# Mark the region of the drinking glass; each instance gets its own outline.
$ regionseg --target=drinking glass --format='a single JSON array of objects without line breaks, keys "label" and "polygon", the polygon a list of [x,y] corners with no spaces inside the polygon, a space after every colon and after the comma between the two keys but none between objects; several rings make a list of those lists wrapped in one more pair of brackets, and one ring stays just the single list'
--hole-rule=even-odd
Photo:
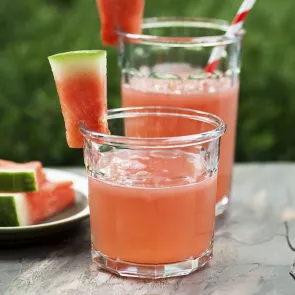
[{"label": "drinking glass", "polygon": [[[127,34],[119,30],[119,62],[121,69],[121,83],[122,107],[147,106],[165,106],[186,108],[204,111],[221,117],[227,123],[227,131],[221,142],[220,166],[218,176],[216,215],[223,213],[229,205],[234,155],[237,115],[239,84],[240,62],[241,43],[244,32],[240,32],[231,38],[223,35],[228,27],[228,23],[222,20],[199,18],[152,18],[143,20],[142,27],[142,35]],[[208,73],[204,70],[214,47],[221,46],[225,47],[223,54],[218,67],[213,73]],[[176,134],[182,126],[175,126]],[[145,132],[145,125],[139,131]]]},{"label": "drinking glass", "polygon": [[[82,123],[80,129],[84,139],[84,159],[89,181],[89,197],[92,251],[92,258],[101,268],[123,276],[150,278],[160,278],[185,275],[205,265],[212,257],[215,209],[220,138],[225,131],[225,124],[219,117],[207,113],[188,109],[165,107],[134,107],[109,110],[107,119],[111,135],[95,132]],[[144,133],[143,126],[147,126]]]}]

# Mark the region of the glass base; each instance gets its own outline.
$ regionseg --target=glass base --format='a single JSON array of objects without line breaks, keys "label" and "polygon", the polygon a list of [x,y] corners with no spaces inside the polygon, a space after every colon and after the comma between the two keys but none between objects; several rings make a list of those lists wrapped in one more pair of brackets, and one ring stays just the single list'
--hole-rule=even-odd
[{"label": "glass base", "polygon": [[113,259],[105,255],[94,249],[93,243],[92,246],[92,260],[98,264],[100,268],[124,277],[133,277],[151,279],[157,279],[171,277],[182,276],[187,275],[203,267],[212,259],[213,255],[213,241],[206,251],[202,253],[199,257],[179,262],[167,264],[139,264]]},{"label": "glass base", "polygon": [[216,205],[215,210],[215,216],[218,216],[222,214],[226,211],[227,211],[227,210],[229,206],[229,198],[228,196],[224,196]]}]

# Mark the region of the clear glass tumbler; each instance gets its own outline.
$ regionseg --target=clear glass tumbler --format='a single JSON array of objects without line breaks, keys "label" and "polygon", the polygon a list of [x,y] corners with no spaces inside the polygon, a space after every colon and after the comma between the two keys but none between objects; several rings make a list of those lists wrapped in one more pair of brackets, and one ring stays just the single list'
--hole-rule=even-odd
[{"label": "clear glass tumbler", "polygon": [[[147,106],[165,106],[186,108],[204,111],[221,117],[227,123],[227,132],[221,142],[220,169],[219,167],[216,215],[223,213],[227,208],[229,204],[234,155],[239,85],[240,59],[241,43],[243,31],[231,38],[223,36],[228,27],[228,23],[221,20],[197,18],[153,18],[144,20],[142,26],[142,35],[136,35],[119,32],[119,61],[121,68],[122,107]],[[225,48],[219,65],[215,72],[209,73],[204,71],[212,51],[215,46],[221,46]],[[177,134],[180,125],[174,130]],[[145,133],[145,126],[141,129]]]},{"label": "clear glass tumbler", "polygon": [[[84,158],[89,180],[89,197],[92,247],[92,259],[102,268],[120,275],[147,278],[158,278],[185,275],[205,265],[212,257],[216,194],[220,138],[225,131],[225,124],[219,117],[206,113],[187,109],[163,107],[135,107],[110,110],[108,114],[108,123],[111,135],[94,132],[81,123],[81,132],[85,138],[84,147]],[[147,126],[144,133],[142,127]]]}]

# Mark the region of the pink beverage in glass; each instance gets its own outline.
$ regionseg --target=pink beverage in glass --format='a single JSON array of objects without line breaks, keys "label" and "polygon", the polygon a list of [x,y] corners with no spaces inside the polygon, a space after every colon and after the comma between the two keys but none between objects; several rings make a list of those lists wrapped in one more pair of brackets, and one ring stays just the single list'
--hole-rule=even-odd
[{"label": "pink beverage in glass", "polygon": [[[229,196],[232,174],[234,157],[235,137],[238,99],[238,85],[231,87],[229,79],[224,79],[215,83],[211,81],[210,86],[216,90],[208,93],[206,89],[200,91],[199,83],[190,83],[194,85],[188,89],[177,90],[179,82],[170,81],[168,90],[166,87],[161,88],[161,81],[153,79],[144,80],[135,78],[129,80],[129,84],[123,84],[121,89],[122,93],[122,107],[147,106],[162,106],[181,107],[203,111],[215,114],[224,119],[227,125],[227,132],[221,139],[220,162],[218,178],[217,202],[221,201],[224,196]],[[151,121],[149,126],[142,126],[141,134],[144,134],[149,128],[153,129],[153,125]],[[183,125],[176,128],[186,128]],[[163,130],[169,126],[163,126]],[[178,75],[183,74],[176,71]],[[174,132],[179,132],[175,128]]]},{"label": "pink beverage in glass", "polygon": [[[218,177],[216,214],[221,214],[226,210],[229,201],[234,158],[239,86],[239,62],[241,35],[231,39],[227,38],[222,35],[228,26],[226,22],[216,20],[198,19],[181,19],[160,18],[143,20],[143,36],[120,33],[120,60],[122,71],[122,81],[121,90],[123,107],[146,106],[165,106],[187,108],[212,113],[222,118],[227,123],[227,132],[221,141],[220,162]],[[215,45],[226,45],[226,50],[220,64],[220,68],[214,73],[205,73],[204,69]],[[142,130],[137,132],[137,136],[153,130],[153,122],[148,126],[142,126]],[[174,132],[179,132],[178,128],[187,128],[183,125],[175,128]],[[163,125],[163,132],[169,127]],[[199,36],[199,38],[189,38],[193,36]],[[162,37],[152,36],[157,35]]]},{"label": "pink beverage in glass", "polygon": [[[111,135],[94,132],[82,124],[81,131],[85,139],[84,150],[84,158],[89,178],[89,197],[92,251],[92,258],[100,267],[120,275],[149,278],[158,278],[185,275],[202,267],[212,258],[215,210],[220,138],[225,130],[225,123],[217,117],[209,114],[186,109],[158,107],[117,109],[109,111],[108,120]],[[142,133],[142,126],[149,125],[149,121],[153,123],[153,131],[147,129],[145,134]],[[165,133],[162,127],[169,124]],[[173,131],[177,126],[179,136]],[[178,128],[179,124],[186,128]]]},{"label": "pink beverage in glass", "polygon": [[[198,160],[188,153],[166,152],[129,152],[122,151],[105,157],[100,167],[112,181],[106,181],[93,177],[89,177],[89,198],[91,214],[91,226],[92,240],[94,247],[106,255],[113,258],[119,257],[122,261],[131,261],[135,263],[147,263],[157,264],[172,263],[185,260],[191,257],[197,257],[206,251],[212,240],[213,234],[215,213],[216,175],[204,176],[195,164]],[[126,182],[126,185],[116,185],[115,180],[120,178],[120,182]]]}]

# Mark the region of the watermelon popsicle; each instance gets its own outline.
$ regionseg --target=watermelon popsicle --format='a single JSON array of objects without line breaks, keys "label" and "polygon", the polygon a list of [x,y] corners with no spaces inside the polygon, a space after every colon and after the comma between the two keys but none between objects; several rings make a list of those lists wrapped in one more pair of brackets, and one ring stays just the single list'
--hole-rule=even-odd
[{"label": "watermelon popsicle", "polygon": [[141,25],[144,9],[145,0],[97,0],[97,5],[100,18],[101,22],[101,36],[103,44],[112,46],[117,44],[118,38],[116,30],[119,29],[123,30],[125,32],[136,34],[141,34]]}]

